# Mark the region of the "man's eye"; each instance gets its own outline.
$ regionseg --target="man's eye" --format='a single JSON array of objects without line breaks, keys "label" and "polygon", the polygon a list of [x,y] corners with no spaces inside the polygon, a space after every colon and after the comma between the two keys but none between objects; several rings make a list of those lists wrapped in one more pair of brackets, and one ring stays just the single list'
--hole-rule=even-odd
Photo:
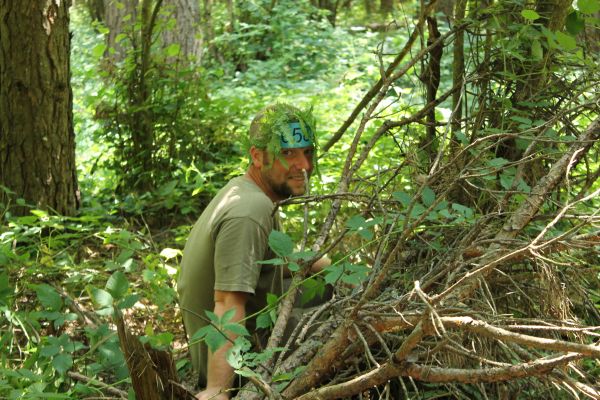
[{"label": "man's eye", "polygon": [[285,157],[289,157],[293,154],[291,150],[282,150],[281,154]]}]

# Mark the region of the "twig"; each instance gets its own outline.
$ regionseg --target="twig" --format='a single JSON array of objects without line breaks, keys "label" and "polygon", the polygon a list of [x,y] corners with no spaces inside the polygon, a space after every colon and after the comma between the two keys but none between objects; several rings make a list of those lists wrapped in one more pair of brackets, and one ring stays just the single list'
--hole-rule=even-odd
[{"label": "twig", "polygon": [[105,383],[93,378],[88,377],[79,373],[71,371],[66,372],[70,378],[83,382],[87,384],[92,384],[100,387],[101,390],[104,390],[109,393],[118,396],[123,399],[128,399],[128,393],[119,389],[113,387]]}]

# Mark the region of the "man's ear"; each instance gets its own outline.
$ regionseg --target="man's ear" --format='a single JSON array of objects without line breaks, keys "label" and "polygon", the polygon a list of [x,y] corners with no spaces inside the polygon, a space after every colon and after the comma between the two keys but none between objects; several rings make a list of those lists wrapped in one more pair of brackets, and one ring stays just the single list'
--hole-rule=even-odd
[{"label": "man's ear", "polygon": [[252,145],[250,149],[251,163],[254,167],[258,169],[262,169],[265,165],[266,157],[266,152]]}]

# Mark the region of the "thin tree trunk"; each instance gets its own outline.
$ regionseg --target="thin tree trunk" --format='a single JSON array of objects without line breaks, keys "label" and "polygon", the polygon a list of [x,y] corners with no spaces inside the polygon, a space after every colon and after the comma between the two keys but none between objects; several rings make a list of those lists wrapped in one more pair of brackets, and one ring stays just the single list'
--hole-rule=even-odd
[{"label": "thin tree trunk", "polygon": [[[73,123],[69,57],[70,53],[70,37],[68,29],[70,1],[21,1],[1,0],[0,5],[0,108],[0,182],[22,198],[40,208],[49,208],[66,215],[73,214],[79,203],[75,163],[75,139]],[[0,192],[0,202],[7,204],[9,200],[5,192]],[[24,208],[13,210],[21,215],[29,211]]]}]

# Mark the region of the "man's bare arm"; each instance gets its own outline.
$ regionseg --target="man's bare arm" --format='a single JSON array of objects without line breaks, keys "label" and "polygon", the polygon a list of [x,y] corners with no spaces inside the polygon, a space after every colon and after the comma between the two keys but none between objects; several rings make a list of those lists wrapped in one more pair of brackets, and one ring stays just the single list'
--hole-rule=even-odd
[{"label": "man's bare arm", "polygon": [[[229,395],[224,391],[230,388],[233,384],[234,372],[233,368],[229,365],[226,359],[227,351],[231,348],[232,344],[228,342],[213,353],[209,352],[208,357],[207,380],[207,385],[206,389],[196,395],[197,399],[216,399],[214,400],[228,399]],[[236,310],[231,322],[238,322],[245,318],[245,307],[249,294],[242,292],[229,292],[216,290],[214,296],[215,303],[214,312],[217,316],[221,317],[225,312],[232,309]],[[229,334],[231,340],[235,340],[235,335]]]}]

